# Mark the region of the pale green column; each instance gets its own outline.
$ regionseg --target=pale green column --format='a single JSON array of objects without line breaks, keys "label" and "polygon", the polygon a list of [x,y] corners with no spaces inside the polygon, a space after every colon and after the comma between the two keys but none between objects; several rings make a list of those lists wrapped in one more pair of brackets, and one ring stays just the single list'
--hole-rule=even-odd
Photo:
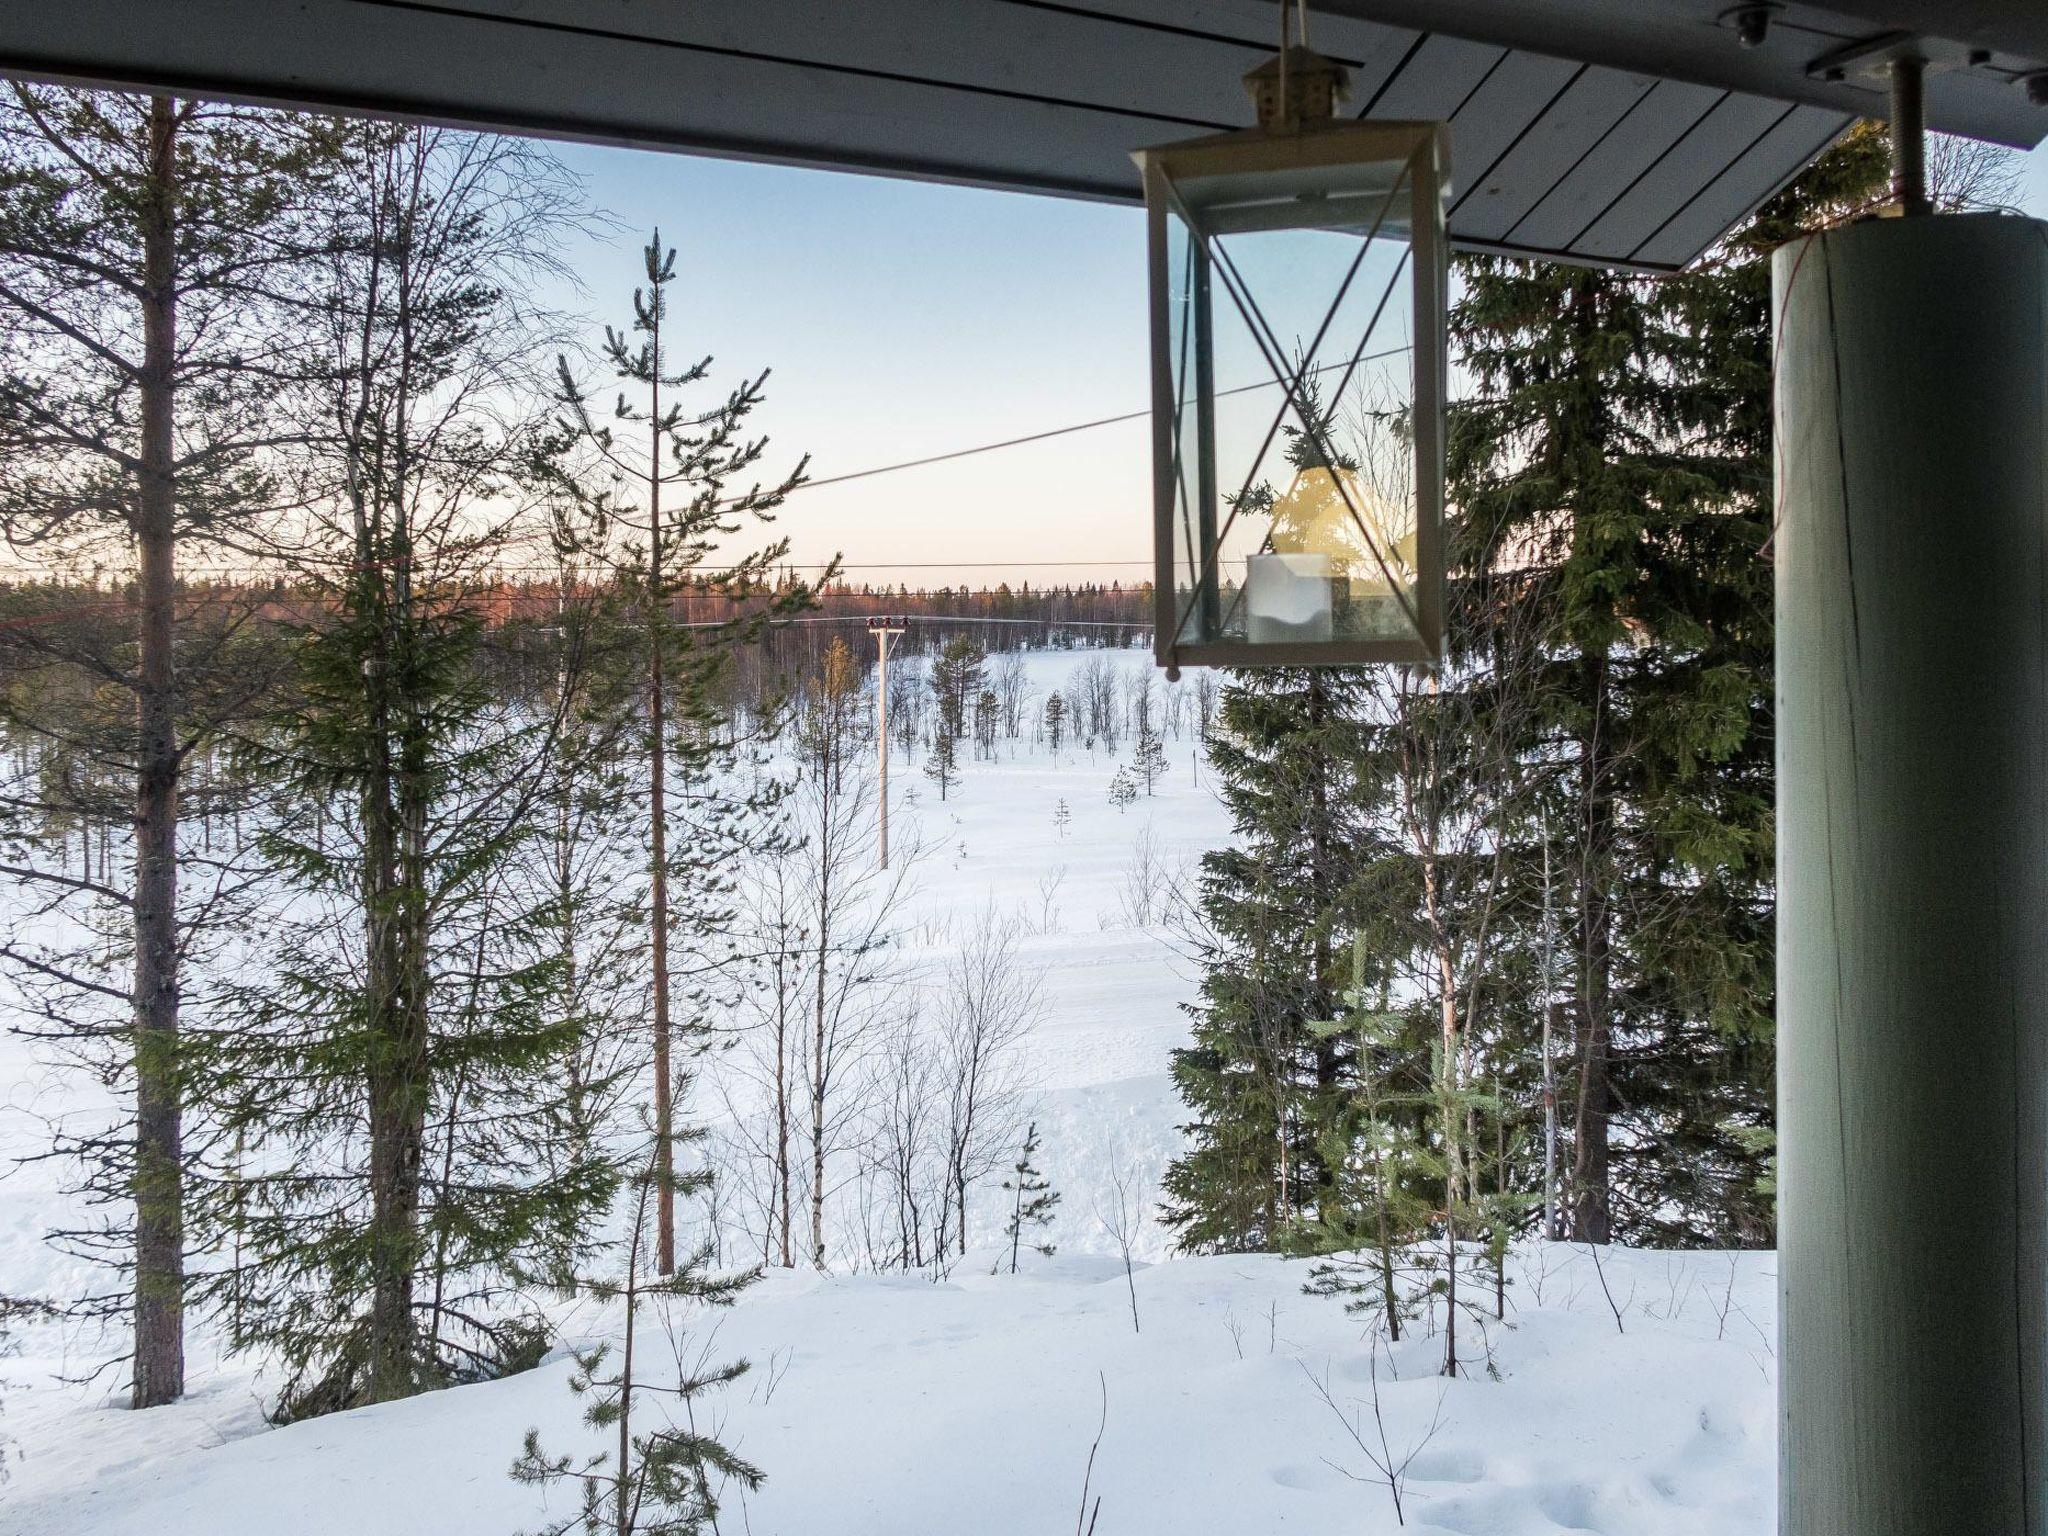
[{"label": "pale green column", "polygon": [[2048,1198],[2048,482],[2048,227],[2028,219],[1977,215],[1864,221],[1776,253],[1778,523],[1776,532],[1780,1189],[1780,1533],[1788,1536],[2046,1536],[2043,1227]]}]

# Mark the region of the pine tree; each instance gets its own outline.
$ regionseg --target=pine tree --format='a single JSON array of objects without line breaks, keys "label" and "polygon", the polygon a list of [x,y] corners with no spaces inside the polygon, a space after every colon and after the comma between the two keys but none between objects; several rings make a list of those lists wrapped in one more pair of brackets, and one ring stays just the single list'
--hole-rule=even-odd
[{"label": "pine tree", "polygon": [[[1011,1178],[1005,1180],[1002,1187],[1013,1192],[1013,1212],[1003,1231],[1012,1244],[1010,1272],[1017,1273],[1022,1235],[1028,1227],[1050,1227],[1054,1211],[1062,1198],[1032,1161],[1040,1148],[1035,1121],[1028,1124],[1018,1161],[1013,1165]],[[1051,1257],[1056,1250],[1049,1241],[1032,1245],[1042,1256]]]},{"label": "pine tree", "polygon": [[[83,1040],[120,1044],[121,1056],[91,1064],[130,1091],[133,1125],[78,1146],[98,1205],[127,1204],[133,1219],[100,1227],[79,1243],[132,1276],[132,1404],[141,1409],[182,1395],[187,1173],[205,1139],[202,1123],[188,1139],[182,1046],[187,960],[227,928],[218,893],[240,885],[234,876],[181,884],[180,798],[187,769],[206,757],[264,678],[241,631],[250,607],[221,592],[201,601],[181,576],[198,551],[261,548],[268,519],[283,500],[273,469],[277,398],[304,366],[300,284],[320,249],[320,210],[347,158],[332,120],[163,96],[144,97],[15,83],[0,98],[0,528],[12,550],[134,584],[126,623],[42,627],[10,637],[8,664],[84,674],[99,707],[80,719],[44,711],[35,690],[10,690],[6,715],[13,725],[122,773],[123,869],[87,882],[124,909],[128,932],[117,939],[127,969],[125,1018],[83,1016],[110,1000],[104,977],[60,954],[38,979],[71,978],[63,1011]],[[72,903],[90,891],[60,879],[32,856],[12,873],[47,902]],[[31,809],[65,784],[0,796],[8,808]],[[75,734],[101,715],[113,729]]]},{"label": "pine tree", "polygon": [[985,760],[993,760],[999,716],[998,696],[990,689],[983,688],[975,696],[973,719],[974,732],[978,754]]},{"label": "pine tree", "polygon": [[927,752],[923,772],[938,788],[943,802],[947,799],[950,788],[959,783],[956,737],[949,732],[942,723],[935,723],[927,744]]},{"label": "pine tree", "polygon": [[1067,716],[1066,701],[1061,693],[1054,691],[1048,695],[1043,710],[1043,723],[1050,750],[1056,759],[1063,743]]},{"label": "pine tree", "polygon": [[1153,795],[1157,784],[1167,771],[1165,752],[1160,737],[1152,727],[1148,714],[1140,719],[1134,746],[1133,770],[1144,788],[1144,793],[1149,797]]},{"label": "pine tree", "polygon": [[957,741],[968,729],[970,712],[985,688],[985,652],[971,635],[961,634],[946,641],[931,666],[930,686],[940,731]]},{"label": "pine tree", "polygon": [[[616,1368],[604,1375],[612,1350],[603,1344],[576,1354],[570,1390],[591,1401],[583,1416],[587,1429],[609,1437],[610,1446],[586,1457],[548,1455],[532,1428],[510,1472],[516,1482],[544,1489],[567,1483],[577,1491],[577,1510],[540,1527],[537,1536],[688,1536],[717,1531],[723,1487],[732,1481],[753,1492],[765,1475],[698,1423],[697,1403],[746,1374],[748,1361],[681,1367],[680,1340],[669,1339],[680,1375],[658,1385],[640,1374],[642,1309],[648,1306],[722,1308],[731,1305],[759,1273],[715,1274],[708,1246],[687,1254],[671,1273],[650,1281],[640,1275],[648,1196],[660,1176],[652,1163],[639,1180],[640,1197],[622,1280],[581,1282],[577,1288],[596,1299],[622,1302],[623,1334]],[[704,1175],[684,1175],[674,1193],[688,1195],[709,1188]]]},{"label": "pine tree", "polygon": [[1065,839],[1072,820],[1071,810],[1066,800],[1062,798],[1057,801],[1053,815],[1053,820],[1057,837],[1061,840]]},{"label": "pine tree", "polygon": [[[676,366],[668,333],[669,289],[676,280],[676,251],[663,246],[658,229],[642,252],[646,286],[633,291],[631,332],[607,328],[602,357],[620,390],[608,424],[598,421],[566,358],[557,361],[565,440],[553,465],[557,485],[585,508],[598,531],[594,549],[620,559],[639,588],[645,641],[647,748],[648,923],[652,972],[651,1062],[657,1147],[669,1149],[677,1035],[693,1028],[678,1012],[670,945],[728,926],[733,919],[731,856],[749,847],[749,836],[775,792],[725,793],[717,782],[736,757],[715,697],[736,649],[756,642],[772,621],[811,607],[817,585],[769,580],[789,549],[786,538],[734,557],[712,551],[747,526],[769,522],[785,497],[805,480],[806,457],[779,481],[727,496],[727,483],[754,470],[767,454],[767,439],[745,437],[746,422],[764,397],[765,370],[704,411],[685,410],[680,395],[709,376],[709,357]],[[692,628],[671,623],[671,605],[680,590],[722,598],[734,611],[721,622]],[[675,1264],[674,1213],[666,1177],[657,1185],[657,1266],[664,1274]],[[670,853],[670,820],[691,820],[698,835]],[[688,799],[673,816],[667,803],[675,778]],[[622,528],[628,543],[615,550],[610,538]]]}]

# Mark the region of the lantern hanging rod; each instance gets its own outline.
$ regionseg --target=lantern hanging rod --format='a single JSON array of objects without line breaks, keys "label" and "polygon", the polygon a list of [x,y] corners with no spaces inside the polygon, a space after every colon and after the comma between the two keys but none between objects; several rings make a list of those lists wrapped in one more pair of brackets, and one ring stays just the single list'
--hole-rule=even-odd
[{"label": "lantern hanging rod", "polygon": [[1243,75],[1243,83],[1254,104],[1258,128],[1270,132],[1293,132],[1334,119],[1337,104],[1349,93],[1349,70],[1344,64],[1314,51],[1309,45],[1306,0],[1279,0],[1279,52]]}]

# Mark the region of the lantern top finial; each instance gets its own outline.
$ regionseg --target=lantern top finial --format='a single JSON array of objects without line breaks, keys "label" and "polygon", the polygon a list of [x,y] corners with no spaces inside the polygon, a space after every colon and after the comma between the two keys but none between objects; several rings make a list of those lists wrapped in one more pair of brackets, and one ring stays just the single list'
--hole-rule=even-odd
[{"label": "lantern top finial", "polygon": [[1344,65],[1302,44],[1289,43],[1285,48],[1243,75],[1244,85],[1254,104],[1259,128],[1271,131],[1293,131],[1334,118],[1338,102],[1348,93],[1349,71]]}]

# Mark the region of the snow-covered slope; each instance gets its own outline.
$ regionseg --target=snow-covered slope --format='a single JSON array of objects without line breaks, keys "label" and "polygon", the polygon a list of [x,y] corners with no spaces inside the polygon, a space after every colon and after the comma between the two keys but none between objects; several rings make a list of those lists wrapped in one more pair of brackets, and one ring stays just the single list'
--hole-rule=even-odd
[{"label": "snow-covered slope", "polygon": [[[770,1474],[764,1489],[731,1507],[725,1529],[760,1536],[1041,1536],[1073,1529],[1091,1444],[1103,1426],[1091,1481],[1102,1536],[1289,1531],[1347,1536],[1398,1529],[1390,1492],[1309,1377],[1320,1379],[1375,1452],[1373,1357],[1338,1305],[1300,1294],[1303,1266],[1265,1257],[1183,1259],[1138,1270],[1136,1332],[1120,1264],[1093,1256],[1048,1260],[1015,1277],[964,1264],[951,1281],[773,1276],[719,1322],[713,1351],[756,1362],[722,1407],[725,1436]],[[1525,1249],[1510,1261],[1510,1325],[1491,1330],[1498,1379],[1436,1377],[1440,1342],[1421,1335],[1377,1356],[1378,1394],[1395,1460],[1410,1456],[1403,1493],[1407,1529],[1523,1536],[1587,1529],[1610,1536],[1732,1536],[1770,1531],[1773,1501],[1769,1256],[1610,1252],[1602,1263],[1621,1316],[1619,1326],[1585,1249]],[[592,1449],[559,1361],[518,1377],[264,1432],[243,1386],[219,1380],[183,1405],[146,1414],[72,1409],[34,1431],[34,1452],[0,1499],[0,1532],[141,1536],[287,1531],[297,1536],[503,1536],[568,1512],[506,1476],[528,1427],[554,1451]],[[606,1336],[616,1319],[590,1316],[576,1337]]]},{"label": "snow-covered slope", "polygon": [[[1182,1114],[1165,1072],[1197,981],[1135,889],[1183,874],[1229,831],[1188,733],[1166,739],[1169,770],[1153,794],[1120,811],[1106,791],[1129,754],[1004,742],[993,762],[962,753],[963,784],[947,799],[896,759],[896,842],[923,848],[901,926],[915,964],[938,966],[978,912],[992,906],[1018,920],[1023,960],[1041,970],[1045,1009],[1018,1066],[1045,1143],[1038,1162],[1061,1192],[1053,1258],[998,1276],[992,1249],[956,1264],[949,1278],[770,1276],[728,1314],[672,1319],[685,1353],[750,1357],[756,1368],[718,1406],[727,1435],[770,1479],[724,1526],[754,1536],[1022,1536],[1073,1529],[1089,1447],[1108,1408],[1090,1487],[1103,1500],[1097,1536],[1293,1530],[1331,1535],[1396,1529],[1392,1498],[1310,1374],[1374,1445],[1371,1353],[1337,1302],[1302,1296],[1305,1268],[1266,1258],[1173,1259],[1149,1215],[1135,1236],[1138,1321],[1104,1220],[1120,1180],[1151,1203]],[[1377,1357],[1378,1385],[1395,1458],[1417,1447],[1405,1493],[1408,1527],[1466,1532],[1764,1533],[1771,1509],[1769,1256],[1611,1254],[1603,1287],[1585,1249],[1520,1252],[1510,1264],[1509,1325],[1492,1330],[1493,1367],[1448,1385],[1432,1373],[1441,1345],[1421,1336]],[[16,1441],[0,1496],[0,1536],[204,1536],[276,1531],[502,1536],[537,1525],[548,1511],[506,1474],[529,1426],[556,1452],[585,1445],[565,1357],[524,1376],[271,1430],[261,1404],[276,1384],[255,1360],[224,1360],[204,1323],[194,1329],[190,1400],[140,1416],[118,1409],[118,1367],[86,1385],[64,1384],[120,1350],[121,1336],[67,1323],[26,1329],[17,1359],[0,1361],[0,1434]],[[0,1292],[79,1296],[95,1277],[42,1243],[46,1229],[77,1217],[52,1164],[0,1170]],[[0,1033],[0,1157],[35,1151],[49,1116],[98,1114],[93,1086],[51,1071],[28,1040]],[[568,1346],[615,1335],[615,1312],[554,1308]],[[1031,655],[1036,693],[1064,684],[1088,653]],[[977,1240],[992,1241],[1006,1212],[992,1187],[974,1209]],[[721,1099],[706,1086],[691,1113],[713,1117]]]}]

